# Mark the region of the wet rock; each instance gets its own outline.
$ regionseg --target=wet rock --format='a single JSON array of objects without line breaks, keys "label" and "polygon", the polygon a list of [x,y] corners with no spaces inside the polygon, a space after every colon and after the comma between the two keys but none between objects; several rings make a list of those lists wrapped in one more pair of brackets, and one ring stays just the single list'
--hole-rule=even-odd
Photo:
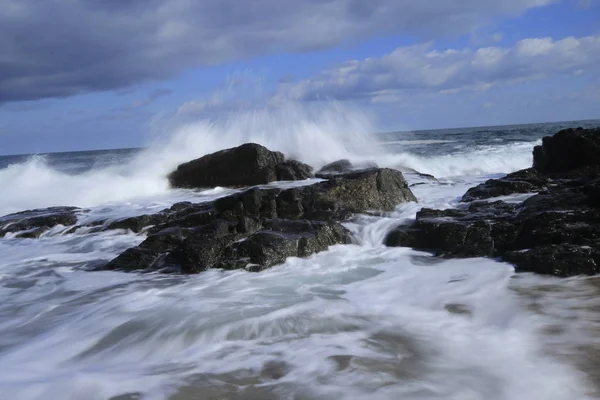
[{"label": "wet rock", "polygon": [[386,168],[372,168],[364,170],[354,171],[333,176],[327,181],[308,187],[307,190],[316,189],[315,196],[311,198],[313,204],[328,204],[336,208],[343,208],[353,213],[359,213],[372,210],[392,211],[398,204],[417,200],[400,171]]},{"label": "wet rock", "polygon": [[391,211],[399,204],[410,201],[416,201],[405,179],[399,171],[388,169],[370,169],[339,174],[326,181],[311,185],[285,189],[264,189],[254,188],[218,199],[213,203],[216,211],[230,220],[237,220],[241,217],[300,219],[319,220],[339,220],[344,219],[355,213],[362,213],[371,210]]},{"label": "wet rock", "polygon": [[566,129],[559,132],[553,136],[544,137],[541,146],[535,146],[533,153],[533,167],[541,173],[546,174],[558,173],[576,170],[589,166],[600,167],[600,128],[592,129],[587,129],[578,128],[574,129]]},{"label": "wet rock", "polygon": [[544,178],[534,169],[529,169],[520,171],[510,174],[503,178],[489,180],[484,183],[469,189],[461,199],[462,202],[470,202],[476,200],[488,199],[497,197],[523,193],[534,193],[544,189],[549,182]]},{"label": "wet rock", "polygon": [[170,183],[173,187],[182,188],[211,188],[219,186],[228,187],[241,187],[265,184],[282,179],[287,180],[300,180],[312,177],[311,167],[296,161],[285,161],[282,153],[271,151],[263,146],[252,143],[247,143],[237,147],[220,151],[180,165],[168,177]]},{"label": "wet rock", "polygon": [[25,211],[0,217],[0,237],[4,236],[8,233],[23,232],[16,237],[29,238],[37,238],[43,233],[58,225],[69,226],[76,224],[78,215],[82,210],[76,207],[50,207],[50,208],[30,210]]},{"label": "wet rock", "polygon": [[333,222],[300,221],[272,220],[265,223],[267,229],[256,232],[244,240],[239,241],[233,244],[226,255],[228,259],[224,260],[220,267],[239,266],[238,259],[254,266],[254,270],[259,270],[283,263],[288,257],[307,257],[313,254],[326,250],[331,246],[337,244],[350,244],[350,233],[340,224]]},{"label": "wet rock", "polygon": [[430,250],[441,256],[460,256],[464,257],[485,256],[491,256],[494,252],[494,243],[492,237],[492,226],[490,222],[469,217],[468,212],[460,210],[441,210],[423,209],[418,213],[415,224],[411,226],[402,226],[398,227],[388,234],[384,242],[387,246],[400,247],[412,247],[424,250]]},{"label": "wet rock", "polygon": [[264,229],[251,234],[239,233],[235,226],[225,220],[216,220],[202,227],[183,231],[172,228],[149,237],[139,246],[126,251],[108,264],[104,269],[130,271],[136,270],[191,274],[201,272],[211,268],[237,269],[251,266],[251,270],[257,271],[285,262],[287,257],[304,257],[325,250],[331,245],[350,242],[349,232],[338,223],[327,222],[269,220]]},{"label": "wet rock", "polygon": [[[513,173],[501,179],[491,180],[468,191],[462,200],[472,202],[467,208],[444,210],[421,210],[413,224],[396,228],[388,234],[385,243],[390,246],[405,246],[432,251],[439,255],[450,257],[491,256],[498,257],[515,265],[517,270],[558,276],[591,275],[600,273],[600,178],[595,168],[600,162],[596,155],[600,130],[578,130],[563,130],[552,138],[545,138],[543,146],[535,150],[535,167]],[[508,194],[538,192],[518,204],[509,204],[501,201],[489,202],[479,200]],[[589,147],[580,159],[574,160],[584,147]]]},{"label": "wet rock", "polygon": [[330,175],[351,171],[355,166],[347,159],[342,159],[328,164],[323,167],[317,172],[316,176],[326,178]]},{"label": "wet rock", "polygon": [[277,181],[296,181],[308,179],[313,177],[312,167],[308,165],[295,160],[288,160],[276,165],[275,169]]},{"label": "wet rock", "polygon": [[503,255],[503,259],[516,265],[517,271],[531,272],[562,277],[567,277],[581,275],[595,275],[600,274],[600,251],[597,243],[595,247],[587,246],[580,246],[569,244],[558,244],[554,245],[549,245],[536,248],[509,252]]},{"label": "wet rock", "polygon": [[188,233],[183,230],[178,228],[170,228],[150,236],[138,246],[127,250],[107,264],[97,269],[108,270],[119,270],[128,272],[135,271],[154,271],[163,267],[161,261],[168,252],[174,249],[182,243]]},{"label": "wet rock", "polygon": [[209,204],[182,204],[160,213],[166,215],[167,220],[148,229],[149,237],[137,247],[127,251],[108,264],[107,269],[136,270],[187,273],[197,273],[213,268],[260,270],[285,262],[286,257],[304,257],[325,250],[332,245],[350,242],[350,233],[337,222],[354,214],[373,210],[393,210],[395,206],[403,202],[416,200],[400,172],[388,169],[370,169],[339,174],[324,182],[287,189],[255,187],[220,198]]},{"label": "wet rock", "polygon": [[164,213],[159,213],[157,214],[143,215],[139,216],[126,218],[122,219],[112,222],[106,226],[106,230],[117,229],[129,230],[135,233],[141,233],[145,228],[159,224],[163,223],[170,217]]}]

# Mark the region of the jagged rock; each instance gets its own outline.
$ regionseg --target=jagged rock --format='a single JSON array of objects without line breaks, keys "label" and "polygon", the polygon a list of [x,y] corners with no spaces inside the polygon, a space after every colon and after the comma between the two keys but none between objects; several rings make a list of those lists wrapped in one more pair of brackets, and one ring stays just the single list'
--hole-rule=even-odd
[{"label": "jagged rock", "polygon": [[8,233],[21,232],[16,237],[27,238],[37,238],[43,233],[58,225],[69,226],[74,225],[77,221],[77,216],[82,210],[76,207],[50,207],[50,208],[30,210],[4,216],[0,218],[0,237],[4,236]]},{"label": "jagged rock", "polygon": [[311,185],[285,189],[269,189],[263,190],[255,188],[216,200],[214,204],[216,211],[232,219],[238,218],[243,209],[247,215],[264,218],[274,218],[324,220],[338,220],[343,219],[354,213],[361,213],[371,210],[392,211],[398,204],[416,200],[401,172],[390,169],[370,169],[333,175],[329,180]]},{"label": "jagged rock", "polygon": [[331,245],[351,242],[349,232],[338,223],[330,222],[268,220],[264,229],[250,234],[237,232],[236,227],[225,220],[216,220],[204,226],[183,232],[174,228],[152,235],[137,247],[127,250],[102,269],[130,271],[140,270],[183,273],[187,274],[198,273],[211,268],[222,268],[229,269],[250,267],[255,271],[283,263],[287,257],[304,257],[325,250]]},{"label": "jagged rock", "polygon": [[[544,174],[534,168],[517,172],[499,180],[491,180],[468,191],[462,200],[472,202],[467,209],[434,210],[424,209],[417,214],[415,223],[397,228],[388,234],[385,243],[390,246],[406,246],[433,251],[437,254],[449,257],[494,256],[515,264],[518,271],[528,271],[559,276],[600,274],[600,178],[594,170],[595,159],[587,158],[586,164],[568,162],[565,158],[576,157],[573,149],[579,149],[588,140],[591,148],[600,131],[567,130],[559,132],[557,143],[564,143],[565,154],[558,148],[553,140],[545,140],[543,161],[538,161],[536,167],[544,166]],[[508,204],[502,201],[488,202],[477,200],[517,192],[539,192],[518,204]]]},{"label": "jagged rock", "polygon": [[533,167],[543,174],[552,174],[566,172],[580,169],[588,166],[600,167],[600,128],[590,129],[577,128],[575,129],[566,129],[559,132],[553,136],[544,137],[541,146],[535,146],[533,153]]},{"label": "jagged rock", "polygon": [[543,190],[557,181],[563,179],[576,179],[580,177],[599,175],[600,171],[600,128],[592,129],[565,129],[552,136],[544,137],[541,146],[536,146],[533,151],[533,167],[510,174],[502,178],[489,180],[482,184],[468,190],[461,200],[464,202],[520,193],[535,193]]},{"label": "jagged rock", "polygon": [[263,146],[252,143],[248,143],[237,147],[220,151],[180,165],[168,177],[170,183],[173,187],[182,188],[210,188],[219,186],[228,187],[241,187],[265,184],[279,180],[300,180],[307,179],[312,177],[311,167],[296,161],[285,161],[282,153],[270,151]]},{"label": "jagged rock", "polygon": [[255,187],[220,198],[209,204],[197,204],[181,203],[159,213],[167,220],[149,229],[150,236],[137,247],[126,251],[108,264],[105,269],[157,271],[183,273],[197,273],[210,268],[244,268],[256,271],[284,262],[287,257],[304,257],[325,250],[331,245],[350,243],[350,233],[337,222],[355,213],[367,212],[372,209],[393,210],[395,206],[403,202],[416,200],[400,172],[388,169],[369,169],[339,174],[327,181],[288,189]]}]

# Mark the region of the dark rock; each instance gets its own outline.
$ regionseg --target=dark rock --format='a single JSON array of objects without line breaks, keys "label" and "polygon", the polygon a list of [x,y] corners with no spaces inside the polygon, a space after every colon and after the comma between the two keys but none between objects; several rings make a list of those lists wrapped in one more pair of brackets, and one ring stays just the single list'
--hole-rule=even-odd
[{"label": "dark rock", "polygon": [[534,249],[530,249],[508,252],[503,255],[503,259],[516,265],[516,271],[531,272],[562,277],[567,277],[581,275],[595,275],[600,274],[600,251],[598,246],[580,246],[569,244],[558,244],[539,247]]},{"label": "dark rock", "polygon": [[533,165],[536,170],[543,174],[551,174],[577,170],[589,166],[600,167],[600,128],[592,129],[586,129],[578,128],[576,129],[565,129],[550,137],[544,137],[541,146],[535,146],[533,153]]},{"label": "dark rock", "polygon": [[319,177],[325,177],[325,178],[329,175],[345,172],[351,171],[354,167],[354,166],[350,161],[346,159],[342,159],[328,164],[323,167],[317,172],[316,176]]},{"label": "dark rock", "polygon": [[107,270],[118,270],[130,272],[133,271],[152,271],[160,269],[163,265],[160,262],[168,252],[174,249],[182,243],[186,235],[184,231],[178,228],[170,228],[150,236],[138,246],[127,250],[100,269]]},{"label": "dark rock", "polygon": [[229,252],[229,260],[225,260],[221,266],[232,266],[239,265],[230,256],[235,255],[237,259],[247,260],[248,264],[254,265],[256,269],[264,269],[284,262],[289,257],[307,257],[312,254],[327,250],[331,246],[337,244],[349,244],[351,241],[349,232],[340,224],[333,222],[299,221],[271,220],[264,223],[268,229],[257,232],[246,239],[233,244]]},{"label": "dark rock", "polygon": [[287,257],[304,257],[325,250],[331,245],[350,242],[349,232],[339,224],[331,222],[289,221],[269,220],[267,229],[256,232],[248,236],[242,233],[237,233],[235,226],[224,220],[216,220],[203,227],[182,232],[174,229],[163,231],[149,237],[137,247],[126,251],[108,264],[104,269],[130,271],[136,270],[170,272],[189,274],[202,272],[210,268],[222,268],[229,269],[244,268],[251,264],[254,270],[259,270],[285,262]]},{"label": "dark rock", "polygon": [[417,219],[414,225],[397,227],[388,234],[384,242],[386,246],[403,247],[412,247],[424,250],[430,250],[441,256],[460,256],[464,257],[485,256],[491,256],[494,251],[494,243],[492,237],[492,225],[489,221],[470,218],[468,212],[454,209],[442,210],[423,209],[417,215]]},{"label": "dark rock", "polygon": [[519,171],[500,179],[493,179],[489,180],[484,183],[469,189],[461,199],[462,202],[470,202],[475,200],[479,200],[522,193],[534,193],[544,189],[548,183],[548,180],[541,177],[535,169],[531,168],[526,170]]},{"label": "dark rock", "polygon": [[[591,275],[600,273],[600,179],[593,169],[579,168],[582,164],[577,164],[576,170],[545,175],[534,169],[519,171],[499,180],[491,180],[468,191],[463,200],[472,201],[467,208],[444,210],[422,209],[413,224],[396,228],[389,233],[385,241],[387,246],[406,246],[424,250],[429,250],[446,257],[493,256],[515,264],[517,270],[560,276]],[[501,201],[489,202],[477,200],[517,192],[533,192],[537,193],[518,204],[509,204]],[[557,165],[571,165],[565,161],[557,162],[560,156],[549,151],[547,158]],[[580,135],[583,131],[569,131]]]},{"label": "dark rock", "polygon": [[399,204],[409,201],[416,201],[401,173],[395,170],[387,169],[371,169],[333,175],[329,180],[311,185],[285,189],[266,189],[252,188],[245,191],[218,199],[213,203],[216,211],[230,220],[237,220],[241,217],[300,219],[321,220],[337,220],[344,219],[355,213],[362,213],[372,210],[391,211]]},{"label": "dark rock", "polygon": [[289,160],[283,162],[275,166],[276,176],[278,181],[296,181],[308,179],[313,177],[312,168],[308,165],[295,160]]},{"label": "dark rock", "polygon": [[76,207],[50,207],[50,208],[30,210],[4,216],[0,218],[0,237],[4,237],[7,233],[22,232],[16,237],[29,238],[37,238],[43,233],[58,225],[69,226],[76,224],[78,215],[82,210]]},{"label": "dark rock", "polygon": [[[339,174],[324,182],[287,189],[255,187],[220,198],[209,204],[180,204],[158,214],[167,221],[148,229],[150,236],[136,248],[128,250],[107,265],[107,269],[136,270],[187,273],[197,273],[210,268],[243,268],[256,271],[284,262],[287,257],[305,257],[324,250],[334,244],[350,243],[350,233],[337,222],[353,214],[375,210],[392,210],[401,202],[416,201],[400,171],[386,169],[369,169]],[[140,219],[146,223],[145,215]]]},{"label": "dark rock", "polygon": [[129,230],[135,233],[140,233],[145,228],[155,225],[163,223],[168,219],[168,215],[164,213],[159,213],[157,214],[143,215],[139,216],[126,218],[122,219],[112,222],[106,226],[106,230],[116,229],[120,229]]},{"label": "dark rock", "polygon": [[285,161],[282,153],[271,151],[260,145],[252,143],[248,143],[237,147],[220,151],[180,165],[168,176],[171,186],[179,188],[210,188],[218,186],[231,187],[241,187],[265,184],[281,179],[288,180],[306,179],[312,177],[311,167],[295,161]]},{"label": "dark rock", "polygon": [[351,172],[333,176],[327,181],[319,183],[307,188],[314,188],[319,192],[314,200],[317,204],[329,203],[348,210],[353,213],[358,213],[370,210],[392,211],[399,204],[417,200],[410,190],[406,181],[400,171],[384,168],[369,169]]}]

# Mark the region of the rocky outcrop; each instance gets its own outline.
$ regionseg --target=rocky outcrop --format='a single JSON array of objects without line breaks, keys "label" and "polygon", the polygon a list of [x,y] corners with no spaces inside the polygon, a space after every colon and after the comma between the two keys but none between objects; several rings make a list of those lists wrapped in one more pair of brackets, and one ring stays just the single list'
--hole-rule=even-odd
[{"label": "rocky outcrop", "polygon": [[375,168],[338,174],[325,181],[310,185],[286,189],[255,187],[220,198],[211,203],[202,204],[180,203],[160,213],[154,218],[142,218],[121,221],[117,227],[140,228],[140,221],[155,222],[154,226],[148,228],[149,237],[138,246],[126,251],[101,269],[132,271],[138,270],[183,273],[197,273],[210,268],[244,268],[255,271],[283,263],[287,257],[304,257],[325,250],[332,245],[349,243],[351,239],[349,233],[339,222],[355,214],[375,210],[392,210],[400,203],[416,200],[400,172],[395,170]]},{"label": "rocky outcrop", "polygon": [[596,173],[600,172],[600,128],[592,129],[586,129],[578,128],[576,129],[568,129],[560,131],[556,135],[543,138],[542,145],[534,147],[533,156],[533,167],[542,174],[558,174],[575,171],[583,169],[588,169],[580,172],[585,174]]},{"label": "rocky outcrop", "polygon": [[36,238],[45,232],[59,225],[67,227],[76,224],[78,215],[82,210],[75,207],[50,207],[50,208],[30,210],[4,216],[0,218],[0,238],[10,233],[17,233],[16,237],[21,238]]},{"label": "rocky outcrop", "polygon": [[[543,145],[534,150],[534,167],[511,174],[501,179],[491,180],[468,191],[463,198],[463,202],[471,202],[468,208],[441,210],[424,209],[417,213],[416,221],[412,225],[398,227],[389,233],[385,241],[387,246],[405,246],[432,251],[439,256],[454,257],[492,256],[513,263],[519,271],[527,271],[564,277],[575,275],[594,275],[600,273],[600,177],[596,171],[600,158],[600,148],[597,144],[600,139],[600,130],[571,129],[560,132],[552,138],[544,138]],[[521,203],[509,204],[503,201],[481,201],[510,194],[536,193]],[[567,160],[578,156],[576,151],[582,150],[584,145],[588,153],[576,162]]]},{"label": "rocky outcrop", "polygon": [[301,180],[313,177],[311,166],[292,160],[285,160],[283,153],[271,151],[263,146],[252,143],[248,143],[237,147],[220,151],[180,165],[168,177],[170,184],[177,188],[212,188],[217,186],[238,188],[264,184],[281,180]]},{"label": "rocky outcrop", "polygon": [[553,136],[544,137],[540,146],[535,146],[533,150],[533,167],[510,174],[503,178],[490,180],[467,191],[462,200],[466,202],[521,193],[536,193],[561,180],[575,179],[586,176],[593,176],[600,173],[600,128],[590,129],[575,128],[562,130]]}]

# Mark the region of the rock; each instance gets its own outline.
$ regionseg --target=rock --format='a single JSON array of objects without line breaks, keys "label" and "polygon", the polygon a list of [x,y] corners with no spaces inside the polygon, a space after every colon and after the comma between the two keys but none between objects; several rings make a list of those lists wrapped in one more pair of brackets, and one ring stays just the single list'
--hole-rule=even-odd
[{"label": "rock", "polygon": [[355,213],[362,213],[372,210],[392,211],[399,204],[410,201],[416,201],[405,180],[399,171],[388,169],[371,169],[339,174],[326,181],[307,186],[298,187],[287,189],[264,189],[254,188],[235,194],[218,199],[214,203],[215,210],[226,218],[232,221],[237,220],[244,215],[259,218],[275,218],[321,220],[342,220]]},{"label": "rock", "polygon": [[541,146],[534,147],[533,154],[533,167],[510,174],[503,178],[490,180],[469,190],[463,197],[462,201],[467,202],[480,199],[485,199],[519,193],[535,193],[545,189],[549,185],[560,179],[576,179],[581,177],[598,175],[600,171],[600,128],[592,129],[565,129],[552,136],[544,137]]},{"label": "rock", "polygon": [[600,169],[600,128],[592,129],[586,129],[579,128],[575,129],[566,129],[559,132],[553,136],[544,137],[541,146],[535,146],[533,153],[533,167],[542,174],[553,174],[566,172],[581,169],[585,167],[594,167],[597,173]]},{"label": "rock", "polygon": [[295,160],[289,160],[278,164],[275,168],[277,179],[277,181],[296,181],[308,179],[313,177],[312,168],[308,165]]},{"label": "rock", "polygon": [[401,247],[412,247],[424,250],[430,250],[441,256],[459,256],[463,257],[490,256],[494,254],[494,245],[492,237],[492,225],[489,221],[470,218],[468,213],[460,210],[441,210],[422,209],[417,215],[416,223],[412,226],[402,226],[398,227],[388,234],[384,242],[388,246]]},{"label": "rock", "polygon": [[364,170],[345,173],[333,176],[327,181],[308,187],[307,190],[315,189],[317,193],[310,200],[319,205],[327,204],[335,208],[343,208],[352,213],[360,213],[371,210],[392,211],[399,204],[412,201],[417,202],[416,198],[409,188],[407,183],[400,171],[386,168],[373,168]]},{"label": "rock", "polygon": [[[384,243],[389,246],[405,246],[432,251],[441,256],[452,257],[493,256],[515,264],[517,271],[527,271],[558,276],[591,275],[600,273],[600,179],[596,176],[585,176],[575,179],[551,179],[544,189],[519,204],[510,204],[500,201],[491,202],[479,201],[472,202],[467,209],[432,210],[424,209],[417,213],[416,221],[412,225],[398,227],[389,233]],[[521,176],[528,175],[531,171],[522,171]]]},{"label": "rock", "polygon": [[318,177],[322,177],[326,178],[330,175],[345,172],[351,171],[355,166],[347,159],[342,159],[337,161],[330,163],[326,165],[319,170],[316,175]]},{"label": "rock", "polygon": [[163,223],[170,217],[165,213],[158,213],[156,214],[144,215],[133,217],[126,218],[122,219],[112,222],[106,226],[106,230],[116,229],[120,229],[129,230],[135,233],[140,233],[146,228],[155,225]]},{"label": "rock", "polygon": [[[157,214],[166,220],[147,230],[150,236],[137,247],[126,251],[108,264],[105,269],[131,271],[138,270],[183,273],[198,273],[211,268],[245,268],[254,272],[284,262],[287,257],[304,257],[325,250],[331,245],[350,243],[350,233],[337,222],[354,214],[374,210],[392,210],[401,202],[416,201],[400,171],[386,169],[370,169],[339,174],[324,182],[287,189],[255,187],[220,198],[209,204],[197,204],[181,203]],[[130,221],[136,228],[148,221],[147,215]]]},{"label": "rock", "polygon": [[172,229],[160,232],[149,237],[137,247],[127,250],[102,269],[130,271],[141,270],[147,272],[152,271],[171,272],[189,274],[198,273],[211,268],[221,268],[228,269],[245,268],[249,265],[256,271],[285,262],[287,257],[304,257],[325,250],[331,245],[351,242],[349,232],[340,224],[332,222],[321,222],[270,220],[264,229],[248,235],[236,232],[235,226],[224,220],[216,220],[203,227],[185,232]]},{"label": "rock", "polygon": [[169,252],[181,244],[188,233],[178,228],[170,228],[150,236],[138,246],[127,250],[107,264],[97,269],[106,270],[119,270],[128,272],[135,271],[143,271],[150,272],[163,268],[161,261],[165,256]]},{"label": "rock", "polygon": [[50,207],[50,208],[30,210],[4,216],[0,218],[0,237],[4,237],[7,233],[22,232],[16,237],[27,238],[37,238],[43,233],[58,225],[69,226],[76,224],[78,215],[82,210],[76,207]]},{"label": "rock", "polygon": [[595,275],[600,274],[600,252],[598,247],[582,246],[567,244],[558,244],[539,247],[534,249],[530,249],[508,252],[503,255],[503,259],[516,265],[517,271],[530,272],[534,272],[540,274],[552,275],[560,277],[567,277],[581,275]]},{"label": "rock", "polygon": [[531,168],[510,174],[503,178],[499,179],[493,179],[489,180],[484,183],[469,189],[461,199],[462,202],[470,202],[476,200],[488,199],[503,196],[522,193],[535,193],[545,188],[549,181],[541,176],[535,169]]},{"label": "rock", "polygon": [[333,222],[269,220],[266,224],[266,229],[257,232],[246,239],[235,243],[225,252],[226,259],[218,265],[222,268],[240,267],[238,259],[251,265],[254,270],[259,270],[283,263],[289,257],[307,257],[313,254],[326,250],[331,246],[337,244],[347,244],[351,242],[349,232],[340,224]]},{"label": "rock", "polygon": [[168,177],[170,184],[177,188],[210,188],[219,186],[226,187],[241,187],[265,184],[281,179],[288,180],[299,180],[312,178],[311,167],[296,161],[285,161],[282,153],[271,151],[260,145],[252,143],[248,143],[237,147],[220,151],[180,165]]},{"label": "rock", "polygon": [[[468,190],[461,201],[471,203],[467,209],[455,210],[423,210],[417,214],[416,222],[408,226],[400,226],[388,234],[385,243],[390,246],[406,246],[433,251],[437,254],[447,256],[494,256],[515,264],[517,271],[526,271],[563,277],[577,275],[592,275],[600,273],[600,133],[600,129],[578,129],[563,130],[551,137],[544,137],[542,145],[534,148],[533,157],[533,168],[518,171],[500,179],[493,179]],[[502,202],[482,202],[481,200],[517,193],[537,193],[516,206]]]}]

